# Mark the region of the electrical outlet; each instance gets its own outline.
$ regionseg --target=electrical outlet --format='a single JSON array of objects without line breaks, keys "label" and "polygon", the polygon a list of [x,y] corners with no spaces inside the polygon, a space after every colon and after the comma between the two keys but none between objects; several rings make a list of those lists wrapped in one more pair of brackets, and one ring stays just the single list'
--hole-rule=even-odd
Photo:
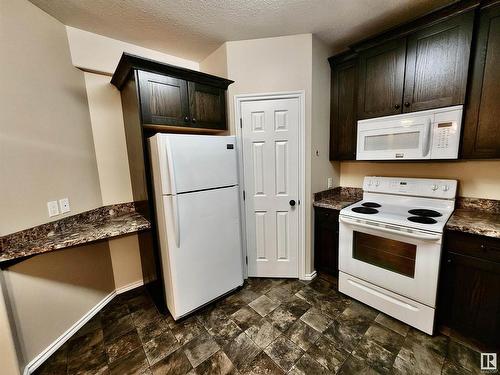
[{"label": "electrical outlet", "polygon": [[69,198],[63,198],[59,200],[59,205],[61,214],[71,211],[70,210]]},{"label": "electrical outlet", "polygon": [[328,178],[327,179],[327,188],[329,189],[333,188],[333,179],[334,178],[330,177]]},{"label": "electrical outlet", "polygon": [[59,215],[59,211],[58,202],[56,201],[49,201],[48,203],[47,201],[48,213],[49,217],[51,217]]}]

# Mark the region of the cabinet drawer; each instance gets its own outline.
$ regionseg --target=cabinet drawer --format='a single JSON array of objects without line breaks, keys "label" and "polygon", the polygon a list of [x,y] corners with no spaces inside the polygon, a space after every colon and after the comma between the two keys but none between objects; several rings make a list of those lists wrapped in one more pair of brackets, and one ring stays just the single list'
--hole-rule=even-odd
[{"label": "cabinet drawer", "polygon": [[319,207],[315,207],[315,211],[316,219],[317,221],[321,221],[323,223],[327,223],[338,224],[339,211],[331,209]]},{"label": "cabinet drawer", "polygon": [[500,239],[497,239],[483,236],[451,231],[447,231],[445,239],[445,247],[447,251],[488,260],[496,262],[500,262]]}]

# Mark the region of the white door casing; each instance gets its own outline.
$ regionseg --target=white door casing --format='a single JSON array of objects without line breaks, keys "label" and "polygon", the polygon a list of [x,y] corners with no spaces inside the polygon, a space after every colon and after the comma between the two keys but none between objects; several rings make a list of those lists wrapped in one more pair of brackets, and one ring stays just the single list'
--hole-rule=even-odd
[{"label": "white door casing", "polygon": [[[260,277],[299,277],[299,253],[302,237],[302,231],[300,199],[300,148],[301,98],[297,96],[289,97],[265,98],[241,101],[238,110],[241,117],[242,164],[246,199],[244,203],[246,248],[248,259],[248,275]],[[295,201],[295,207],[290,204],[291,200]]]}]

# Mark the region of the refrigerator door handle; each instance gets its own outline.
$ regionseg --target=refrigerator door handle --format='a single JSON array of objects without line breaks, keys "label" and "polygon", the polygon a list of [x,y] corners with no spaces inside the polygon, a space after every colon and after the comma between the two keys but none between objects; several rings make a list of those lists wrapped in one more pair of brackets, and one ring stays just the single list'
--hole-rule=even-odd
[{"label": "refrigerator door handle", "polygon": [[172,195],[176,195],[176,186],[174,169],[172,153],[170,141],[170,140],[169,136],[165,138],[166,142],[166,152],[169,178],[170,188],[170,194]]},{"label": "refrigerator door handle", "polygon": [[174,228],[175,238],[175,242],[178,249],[180,246],[180,231],[179,214],[178,203],[178,199],[177,195],[173,195],[172,198],[172,211]]}]

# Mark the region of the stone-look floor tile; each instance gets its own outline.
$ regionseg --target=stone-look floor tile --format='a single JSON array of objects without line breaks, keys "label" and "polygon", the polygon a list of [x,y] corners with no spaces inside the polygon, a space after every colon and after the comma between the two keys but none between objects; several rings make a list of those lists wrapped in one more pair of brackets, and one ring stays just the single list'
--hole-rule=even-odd
[{"label": "stone-look floor tile", "polygon": [[297,320],[290,328],[285,334],[288,338],[302,349],[302,350],[307,351],[313,343],[320,338],[321,334],[311,327],[300,320]]},{"label": "stone-look floor tile", "polygon": [[89,351],[94,347],[103,345],[103,332],[100,330],[95,330],[83,335],[79,336],[75,338],[70,339],[67,345],[67,353],[68,359],[76,358]]},{"label": "stone-look floor tile", "polygon": [[261,316],[257,312],[251,308],[245,306],[240,309],[231,315],[230,318],[239,326],[241,330],[245,331],[251,326],[261,320]]},{"label": "stone-look floor tile", "polygon": [[282,369],[286,372],[290,370],[293,366],[303,354],[303,350],[287,338],[284,336],[280,336],[274,341],[264,350],[267,355]]},{"label": "stone-look floor tile", "polygon": [[473,350],[453,340],[449,342],[449,347],[447,360],[458,365],[459,366],[466,369],[471,372],[476,373],[481,373],[480,366],[481,357],[480,353]]},{"label": "stone-look floor tile", "polygon": [[173,334],[177,340],[181,345],[184,345],[203,332],[204,330],[203,326],[197,321],[195,317],[190,317],[179,322],[176,322],[171,325],[171,330]]},{"label": "stone-look floor tile", "polygon": [[364,360],[366,364],[378,372],[385,374],[391,373],[390,372],[397,354],[392,353],[381,346],[374,341],[363,337],[357,347],[352,351],[352,355],[359,358]]},{"label": "stone-look floor tile", "polygon": [[83,374],[102,373],[107,370],[107,357],[102,343],[92,347],[87,350],[82,352],[77,356],[73,357],[72,355],[68,357],[67,369],[69,374]]},{"label": "stone-look floor tile", "polygon": [[285,288],[282,284],[273,288],[268,292],[265,294],[272,300],[278,302],[282,302],[288,299],[296,293],[292,293],[290,289]]},{"label": "stone-look floor tile", "polygon": [[95,316],[90,320],[81,328],[76,332],[72,338],[73,339],[74,339],[92,332],[96,330],[101,330],[102,332],[102,326],[101,319],[99,314]]},{"label": "stone-look floor tile", "polygon": [[381,346],[395,355],[397,355],[403,344],[404,340],[403,336],[395,332],[376,323],[373,323],[368,329],[365,334],[364,337],[371,340],[375,342]]},{"label": "stone-look floor tile", "polygon": [[228,320],[218,322],[218,323],[213,326],[208,331],[210,334],[221,347],[232,341],[235,337],[239,335],[242,331],[232,320],[228,319]]},{"label": "stone-look floor tile", "polygon": [[327,375],[332,373],[329,371],[313,359],[306,353],[297,362],[288,373],[290,375]]},{"label": "stone-look floor tile", "polygon": [[343,375],[352,375],[356,374],[371,375],[381,375],[382,373],[377,371],[368,365],[366,360],[350,355],[346,360],[342,366],[338,374]]},{"label": "stone-look floor tile", "polygon": [[133,323],[132,319],[130,315],[126,315],[114,321],[107,325],[103,325],[103,330],[104,338],[105,342],[110,342],[131,331],[135,330],[135,327]]},{"label": "stone-look floor tile", "polygon": [[325,279],[316,277],[316,278],[311,281],[312,282],[307,285],[311,288],[317,291],[317,292],[325,294],[331,291],[331,290],[335,290],[335,286],[331,283]]},{"label": "stone-look floor tile", "polygon": [[289,329],[298,318],[293,313],[286,309],[281,306],[279,306],[266,316],[266,317],[273,325],[275,327],[282,332],[284,332]]},{"label": "stone-look floor tile", "polygon": [[110,324],[120,318],[129,314],[128,306],[124,303],[119,303],[113,304],[113,300],[112,302],[105,306],[99,313],[99,317],[102,322],[103,327]]},{"label": "stone-look floor tile", "polygon": [[209,358],[202,363],[195,369],[195,373],[199,375],[222,375],[237,374],[237,370],[227,356],[223,351],[218,351]]},{"label": "stone-look floor tile", "polygon": [[419,344],[416,340],[412,340],[407,337],[393,364],[393,374],[423,374],[421,375],[429,374],[440,374],[444,361],[444,356],[439,355],[436,351],[431,348]]},{"label": "stone-look floor tile", "polygon": [[237,298],[244,303],[248,304],[250,303],[261,296],[262,294],[250,289],[243,289],[237,293]]},{"label": "stone-look floor tile", "polygon": [[213,327],[229,319],[228,315],[225,312],[213,305],[209,305],[196,315],[196,317],[201,324],[208,330]]},{"label": "stone-look floor tile", "polygon": [[149,341],[163,333],[167,331],[169,327],[168,323],[164,320],[154,320],[143,326],[137,328],[139,336],[144,343]]},{"label": "stone-look floor tile", "polygon": [[252,341],[263,350],[266,347],[282,333],[278,329],[274,327],[272,323],[265,318],[261,318],[260,321],[248,328],[245,332]]},{"label": "stone-look floor tile", "polygon": [[204,332],[192,340],[183,347],[184,351],[192,366],[195,367],[207,359],[213,354],[219,350],[220,348],[218,344],[215,341],[208,333]]},{"label": "stone-look floor tile", "polygon": [[154,306],[152,308],[140,309],[132,313],[131,314],[132,320],[136,327],[140,328],[145,326],[156,320],[157,321],[163,320],[163,318],[159,312],[158,312]]},{"label": "stone-look floor tile", "polygon": [[181,346],[174,336],[170,331],[166,331],[166,332],[160,335],[145,343],[144,344],[144,348],[149,364],[152,365],[173,352]]},{"label": "stone-look floor tile", "polygon": [[189,373],[192,368],[191,364],[188,359],[186,355],[182,349],[179,349],[172,353],[168,356],[155,363],[151,368],[152,374],[157,375],[183,375]]},{"label": "stone-look floor tile", "polygon": [[149,364],[146,358],[143,348],[142,347],[133,351],[127,355],[123,357],[109,365],[109,370],[112,375],[121,375],[144,374],[149,373]]},{"label": "stone-look floor tile", "polygon": [[141,341],[136,331],[133,330],[111,342],[105,346],[106,351],[108,358],[109,363],[116,361],[119,358],[129,353],[135,349],[142,345]]},{"label": "stone-look floor tile", "polygon": [[382,313],[379,313],[375,320],[375,322],[376,322],[390,329],[403,336],[406,336],[410,328],[408,325]]},{"label": "stone-look floor tile", "polygon": [[316,361],[324,367],[333,372],[337,372],[340,368],[349,354],[342,349],[338,349],[327,339],[321,336],[310,348],[307,353]]},{"label": "stone-look floor tile", "polygon": [[257,293],[264,294],[268,292],[272,287],[278,285],[279,281],[271,279],[265,278],[249,278],[248,281],[248,287],[245,289],[249,289]]},{"label": "stone-look floor tile", "polygon": [[251,363],[243,373],[239,373],[246,375],[282,375],[286,373],[277,366],[275,362],[265,353],[261,352]]},{"label": "stone-look floor tile", "polygon": [[150,298],[145,294],[142,294],[128,299],[127,301],[127,305],[131,313],[141,310],[147,310],[152,309],[154,308],[154,304]]},{"label": "stone-look floor tile", "polygon": [[449,362],[448,360],[445,360],[444,365],[443,365],[441,374],[444,375],[473,375],[473,373],[466,369],[453,362]]},{"label": "stone-look floor tile", "polygon": [[316,308],[310,308],[305,314],[301,316],[301,320],[319,332],[324,332],[327,328],[332,322],[331,318],[323,314]]},{"label": "stone-look floor tile", "polygon": [[[63,354],[58,350],[45,362],[38,368],[34,372],[35,375],[58,375],[67,373],[67,356]],[[67,354],[66,350],[64,353]]]},{"label": "stone-look floor tile", "polygon": [[223,350],[238,370],[243,371],[260,352],[261,350],[244,332],[239,335],[232,341],[225,346]]},{"label": "stone-look floor tile", "polygon": [[324,296],[324,295],[311,288],[307,285],[295,294],[295,296],[302,299],[310,304],[310,305],[315,306],[320,304],[322,296]]},{"label": "stone-look floor tile", "polygon": [[413,328],[411,328],[408,333],[405,340],[405,345],[407,344],[413,347],[420,347],[430,351],[441,357],[446,357],[448,352],[448,348],[449,338],[445,336],[441,335],[437,335],[431,336],[424,333]]},{"label": "stone-look floor tile", "polygon": [[249,305],[252,308],[263,317],[270,313],[272,311],[277,307],[279,306],[279,302],[274,301],[272,300],[268,297],[264,295],[249,303]]},{"label": "stone-look floor tile", "polygon": [[239,294],[235,293],[216,303],[217,308],[222,312],[228,316],[239,310],[241,308],[247,305],[247,302],[245,302],[241,299]]},{"label": "stone-look floor tile", "polygon": [[299,318],[313,306],[304,300],[294,295],[287,300],[283,302],[282,302],[280,306],[289,311],[297,318]]},{"label": "stone-look floor tile", "polygon": [[354,300],[353,299],[351,303],[350,303],[348,308],[357,315],[364,318],[365,319],[373,322],[379,313],[380,312],[360,302]]}]

